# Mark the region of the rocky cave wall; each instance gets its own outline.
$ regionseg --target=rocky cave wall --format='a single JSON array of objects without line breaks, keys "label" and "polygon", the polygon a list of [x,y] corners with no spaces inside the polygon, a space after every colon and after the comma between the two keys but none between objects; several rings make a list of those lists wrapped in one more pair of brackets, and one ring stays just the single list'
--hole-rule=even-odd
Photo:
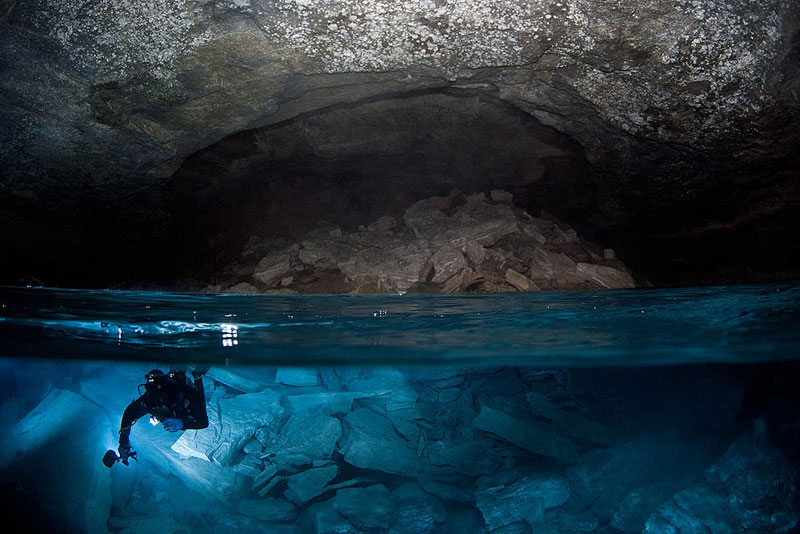
[{"label": "rocky cave wall", "polygon": [[[0,3],[0,222],[0,243],[10,259],[2,264],[2,280],[13,283],[29,275],[49,284],[98,286],[117,282],[172,281],[187,274],[180,259],[192,251],[190,264],[214,267],[261,226],[285,233],[311,220],[339,214],[347,226],[404,209],[417,199],[440,194],[448,181],[469,193],[498,187],[513,190],[520,207],[536,215],[544,208],[617,252],[632,268],[660,284],[742,281],[798,276],[798,126],[800,89],[799,1],[566,1],[529,3],[450,0],[397,3],[357,0],[320,3],[262,0],[100,3],[40,1]],[[396,201],[381,205],[383,195]]]}]

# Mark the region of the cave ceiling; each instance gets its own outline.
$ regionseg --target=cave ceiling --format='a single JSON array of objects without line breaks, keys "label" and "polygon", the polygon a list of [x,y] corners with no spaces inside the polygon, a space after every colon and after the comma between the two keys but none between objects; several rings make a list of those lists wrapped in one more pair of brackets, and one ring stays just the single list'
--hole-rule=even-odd
[{"label": "cave ceiling", "polygon": [[[171,196],[158,192],[184,190],[192,160],[248,132],[247,141],[290,136],[317,139],[310,152],[347,155],[357,150],[389,153],[425,140],[426,131],[463,131],[465,113],[484,119],[486,139],[512,139],[516,128],[527,129],[534,161],[557,149],[564,160],[580,162],[569,171],[584,173],[581,181],[566,179],[562,196],[579,199],[570,204],[551,188],[544,196],[553,200],[553,209],[599,231],[627,236],[628,242],[689,237],[767,219],[773,221],[745,234],[750,239],[775,228],[797,227],[797,180],[800,113],[800,0],[560,1],[433,0],[429,1],[188,0],[176,1],[1,0],[0,9],[0,211],[4,247],[44,262],[40,249],[82,243],[90,228],[118,216],[120,221],[139,220],[139,240],[169,226]],[[403,140],[382,145],[364,141],[394,135]],[[397,112],[402,102],[414,102],[413,112]],[[393,118],[386,132],[375,117]],[[537,161],[521,167],[536,174]],[[453,133],[451,142],[464,142],[464,135]],[[426,110],[438,113],[419,123]],[[426,97],[436,103],[418,105]]]}]

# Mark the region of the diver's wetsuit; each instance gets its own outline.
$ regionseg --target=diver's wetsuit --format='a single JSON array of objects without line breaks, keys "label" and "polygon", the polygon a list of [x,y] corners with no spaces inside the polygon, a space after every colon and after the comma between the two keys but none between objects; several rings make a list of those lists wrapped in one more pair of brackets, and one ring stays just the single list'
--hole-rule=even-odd
[{"label": "diver's wetsuit", "polygon": [[123,414],[119,436],[119,447],[130,447],[129,436],[132,425],[141,417],[149,413],[162,422],[172,418],[179,418],[183,424],[183,429],[200,429],[207,428],[209,423],[206,408],[204,389],[201,376],[195,379],[194,384],[182,383],[164,376],[160,376],[151,383],[146,384],[146,390],[144,394],[130,403]]}]

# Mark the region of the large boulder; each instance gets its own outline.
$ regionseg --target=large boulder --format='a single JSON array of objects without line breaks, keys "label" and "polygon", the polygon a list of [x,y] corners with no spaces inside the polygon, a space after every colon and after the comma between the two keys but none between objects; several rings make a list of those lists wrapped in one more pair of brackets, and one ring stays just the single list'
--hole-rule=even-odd
[{"label": "large boulder", "polygon": [[277,369],[274,382],[292,386],[315,386],[320,384],[320,378],[319,373],[316,369],[310,368],[294,368],[282,367]]},{"label": "large boulder", "polygon": [[261,259],[257,265],[253,274],[253,278],[259,282],[269,287],[277,286],[285,276],[290,275],[298,260],[299,247],[296,244],[284,249],[272,252]]},{"label": "large boulder", "polygon": [[375,368],[365,370],[349,382],[347,387],[352,391],[366,391],[374,394],[362,399],[360,403],[387,417],[402,436],[408,440],[415,440],[419,438],[419,428],[417,423],[421,416],[418,404],[419,394],[411,383],[407,373],[393,368]]},{"label": "large boulder", "polygon": [[366,408],[358,408],[346,416],[343,423],[343,433],[338,445],[345,461],[357,467],[408,476],[419,472],[421,465],[420,460],[415,451],[415,445],[408,442],[400,437],[390,421],[386,418]]},{"label": "large boulder", "polygon": [[303,504],[313,499],[326,491],[325,486],[338,475],[338,468],[336,464],[322,467],[312,468],[294,475],[288,478],[288,485],[285,495],[288,500],[297,504]]},{"label": "large boulder", "polygon": [[484,246],[491,246],[504,235],[518,231],[517,219],[510,206],[503,204],[489,204],[484,194],[478,194],[468,197],[462,206],[453,206],[453,197],[435,197],[417,202],[407,209],[404,215],[404,222],[414,233],[416,237],[430,243],[437,248],[447,245],[463,248],[468,242]]},{"label": "large boulder", "polygon": [[480,412],[473,422],[474,426],[479,429],[538,455],[548,456],[570,464],[576,462],[578,457],[578,450],[575,444],[569,439],[557,433],[547,424],[533,420],[517,418],[502,411],[483,404]]},{"label": "large boulder", "polygon": [[[182,454],[173,448],[183,437],[176,439],[175,434],[166,431],[159,425],[142,424],[137,426],[132,442],[139,453],[139,457],[158,472],[173,475],[188,488],[202,495],[224,503],[244,487],[245,479],[237,473],[233,465],[224,465],[193,455]],[[213,431],[209,428],[196,432]]]},{"label": "large boulder", "polygon": [[236,391],[244,393],[254,393],[259,392],[265,389],[265,381],[261,380],[254,380],[246,376],[237,370],[236,371],[226,368],[214,366],[209,369],[206,381],[211,380],[216,381]]},{"label": "large boulder", "polygon": [[266,444],[262,457],[279,466],[286,466],[310,464],[315,460],[324,459],[329,459],[342,432],[341,423],[336,419],[325,414],[311,415],[299,415],[295,414],[287,421],[276,438],[274,442]]},{"label": "large boulder", "polygon": [[171,446],[174,451],[186,456],[193,456],[208,461],[213,461],[222,465],[230,465],[248,440],[252,438],[257,428],[279,422],[284,410],[280,402],[281,394],[267,389],[261,392],[244,394],[219,400],[218,408],[209,405],[209,428],[201,430],[188,430]]},{"label": "large boulder", "polygon": [[344,415],[348,413],[352,410],[353,401],[356,399],[364,398],[380,394],[373,392],[329,391],[322,391],[295,395],[289,394],[286,399],[289,407],[294,414],[303,415],[318,414],[322,414],[331,416],[336,415]]},{"label": "large boulder", "polygon": [[[392,217],[380,217],[369,231],[362,227],[357,231],[328,230],[327,224],[309,231],[295,244],[274,252],[267,254],[255,268],[255,274],[265,291],[341,292],[345,291],[361,293],[379,292],[434,291],[449,293],[461,291],[527,291],[629,287],[634,283],[627,273],[614,267],[585,262],[603,262],[602,248],[592,243],[581,241],[575,230],[546,219],[535,218],[505,202],[490,200],[482,193],[467,197],[455,189],[448,197],[432,197],[418,201],[407,208],[404,216],[405,232],[388,231],[384,226],[397,222]],[[253,270],[248,257],[240,256],[243,265],[235,263],[227,267],[238,280],[249,277]],[[292,370],[278,370],[277,382],[289,381],[289,385],[309,385]],[[616,267],[624,269],[622,262],[608,260]]]},{"label": "large boulder", "polygon": [[[429,258],[430,253],[425,245],[393,238],[387,242],[383,237],[380,243],[354,243],[350,242],[338,264],[338,269],[358,286],[368,287],[369,291],[388,292],[404,292],[420,281]],[[373,234],[369,234],[371,240]]]},{"label": "large boulder", "polygon": [[431,281],[437,283],[441,283],[446,281],[460,271],[467,267],[467,261],[464,255],[457,249],[450,245],[444,245],[432,255],[430,260],[432,264],[434,271]]},{"label": "large boulder", "polygon": [[587,280],[603,288],[610,289],[632,288],[636,287],[634,280],[628,273],[611,267],[586,263],[577,263],[576,272]]}]

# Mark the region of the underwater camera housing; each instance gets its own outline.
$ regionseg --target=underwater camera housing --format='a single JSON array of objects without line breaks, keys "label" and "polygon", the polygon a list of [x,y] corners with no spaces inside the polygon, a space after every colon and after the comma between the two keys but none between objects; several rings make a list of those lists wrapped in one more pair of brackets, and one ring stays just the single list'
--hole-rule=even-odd
[{"label": "underwater camera housing", "polygon": [[128,457],[124,459],[117,454],[117,452],[112,449],[108,449],[103,457],[102,461],[105,466],[109,468],[113,467],[114,464],[121,461],[124,465],[128,465],[128,459],[132,459],[138,461],[137,457],[137,453],[132,450]]},{"label": "underwater camera housing", "polygon": [[103,457],[102,462],[106,467],[111,468],[116,462],[122,460],[113,449],[109,449]]}]

